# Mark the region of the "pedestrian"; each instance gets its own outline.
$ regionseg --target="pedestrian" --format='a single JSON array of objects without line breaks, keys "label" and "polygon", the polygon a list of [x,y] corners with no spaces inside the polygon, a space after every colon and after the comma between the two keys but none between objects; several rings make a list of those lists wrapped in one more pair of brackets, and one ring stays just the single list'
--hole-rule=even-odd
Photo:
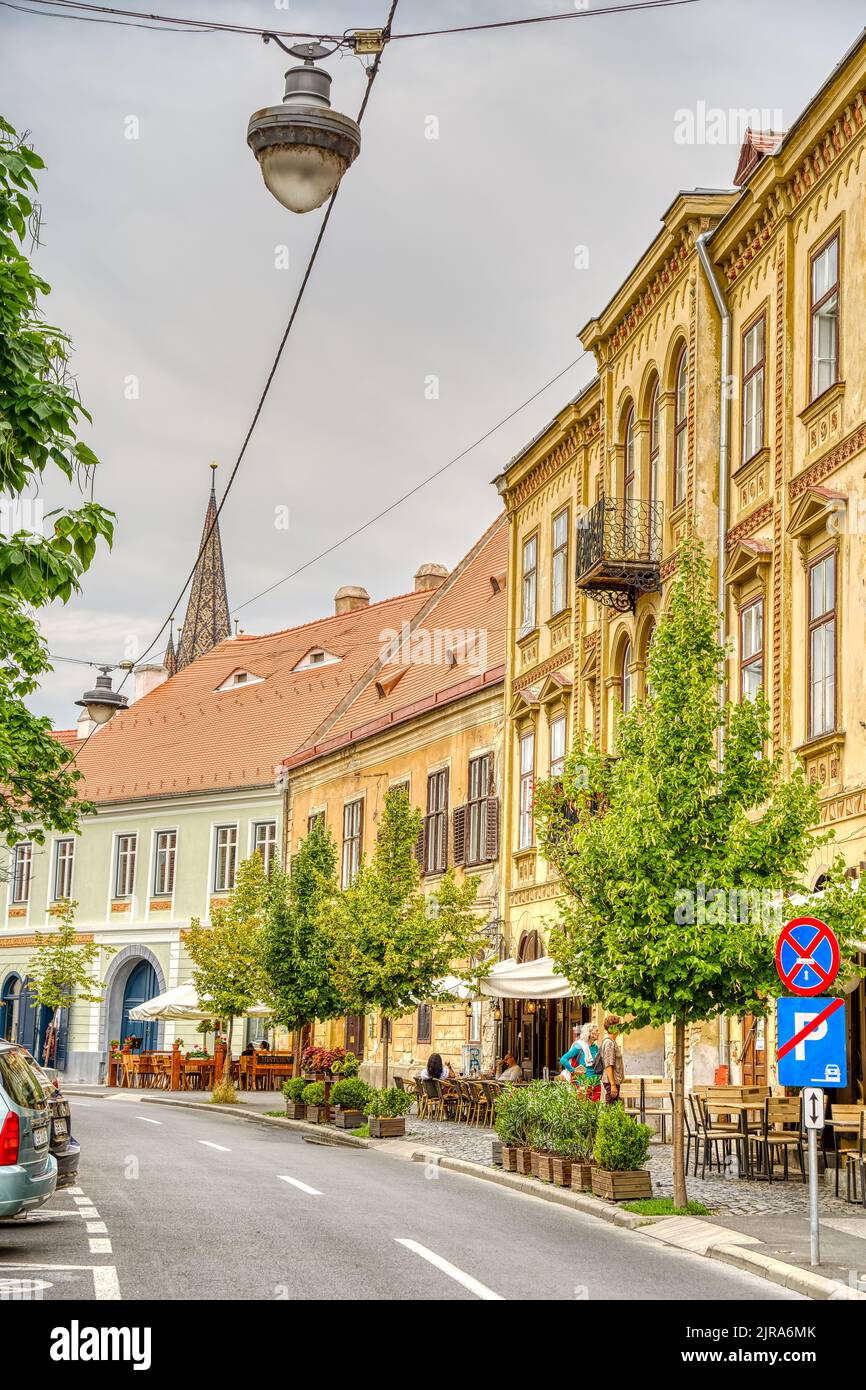
[{"label": "pedestrian", "polygon": [[580,1042],[581,1024],[575,1024],[572,1029],[572,1035],[571,1046],[560,1059],[560,1079],[570,1082],[573,1078],[576,1061],[580,1054]]},{"label": "pedestrian", "polygon": [[599,1102],[601,1093],[601,1082],[598,1070],[599,1048],[598,1044],[599,1032],[598,1026],[592,1022],[586,1022],[581,1029],[578,1040],[578,1052],[573,1064],[572,1081],[578,1086],[586,1090],[589,1099]]},{"label": "pedestrian", "polygon": [[604,1091],[605,1104],[613,1104],[618,1100],[620,1086],[625,1077],[623,1058],[616,1041],[622,1026],[622,1020],[616,1014],[607,1014],[604,1019],[605,1037],[601,1045],[602,1087]]},{"label": "pedestrian", "polygon": [[427,1064],[422,1070],[420,1077],[421,1080],[445,1080],[450,1079],[451,1075],[450,1068],[444,1063],[440,1054],[436,1053],[432,1053],[428,1058]]}]

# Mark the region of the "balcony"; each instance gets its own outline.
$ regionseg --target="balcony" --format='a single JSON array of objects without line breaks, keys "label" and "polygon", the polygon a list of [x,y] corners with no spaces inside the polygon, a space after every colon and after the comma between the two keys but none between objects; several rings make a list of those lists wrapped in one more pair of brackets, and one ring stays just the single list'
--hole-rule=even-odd
[{"label": "balcony", "polygon": [[576,560],[575,585],[597,602],[621,612],[633,610],[639,594],[660,591],[660,562],[662,539],[663,503],[644,500],[602,497],[577,523],[575,538]]}]

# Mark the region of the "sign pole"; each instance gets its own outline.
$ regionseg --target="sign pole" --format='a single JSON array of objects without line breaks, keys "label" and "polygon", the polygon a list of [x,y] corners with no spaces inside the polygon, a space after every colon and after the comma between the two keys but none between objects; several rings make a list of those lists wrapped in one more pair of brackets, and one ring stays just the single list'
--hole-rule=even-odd
[{"label": "sign pole", "polygon": [[816,1268],[820,1263],[819,1199],[818,1178],[818,1130],[811,1127],[808,1131],[809,1196],[810,1220],[810,1258],[811,1266]]}]

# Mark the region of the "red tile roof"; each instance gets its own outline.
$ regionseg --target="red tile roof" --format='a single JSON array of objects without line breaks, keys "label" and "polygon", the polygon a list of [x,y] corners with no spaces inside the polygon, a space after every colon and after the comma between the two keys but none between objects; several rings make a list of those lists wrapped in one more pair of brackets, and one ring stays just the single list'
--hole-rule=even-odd
[{"label": "red tile roof", "polygon": [[747,128],[740,152],[738,165],[734,177],[735,186],[742,187],[758,164],[767,154],[774,154],[782,143],[785,132],[757,131]]},{"label": "red tile roof", "polygon": [[477,689],[503,681],[506,644],[506,591],[501,582],[507,563],[508,526],[503,512],[434,595],[433,602],[408,639],[380,671],[375,680],[365,685],[323,736],[292,753],[287,750],[286,765],[295,767],[341,744],[350,743]]},{"label": "red tile roof", "polygon": [[[410,621],[436,595],[412,592],[353,611],[262,636],[241,635],[227,639],[136,702],[98,732],[80,750],[77,763],[85,778],[78,785],[79,796],[99,803],[266,785],[275,781],[275,766],[317,733],[379,658],[382,632]],[[296,672],[292,670],[313,647],[322,647],[341,661]],[[214,693],[237,669],[245,669],[264,679]]]}]

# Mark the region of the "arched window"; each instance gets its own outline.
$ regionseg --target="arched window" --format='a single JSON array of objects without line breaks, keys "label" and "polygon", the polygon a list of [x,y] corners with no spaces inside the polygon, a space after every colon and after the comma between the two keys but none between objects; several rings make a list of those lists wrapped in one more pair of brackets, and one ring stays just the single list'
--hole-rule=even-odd
[{"label": "arched window", "polygon": [[630,406],[626,417],[624,430],[623,519],[624,554],[628,555],[634,546],[635,532],[637,523],[636,492],[636,459],[634,424],[634,408]]},{"label": "arched window", "polygon": [[644,684],[646,697],[652,695],[652,687],[648,672],[651,649],[656,629],[656,624],[654,621],[649,623],[646,632],[643,655],[644,671]]},{"label": "arched window", "polygon": [[632,662],[632,649],[630,641],[626,641],[622,649],[621,666],[621,699],[623,712],[627,713],[631,710],[633,702],[633,676],[630,669]]},{"label": "arched window", "polygon": [[660,393],[658,379],[655,379],[650,398],[649,459],[649,499],[650,503],[649,530],[649,549],[651,559],[659,559],[661,547],[661,515],[656,515],[658,508],[654,505],[660,502],[659,452],[660,448]]},{"label": "arched window", "polygon": [[683,346],[677,365],[675,381],[674,467],[674,486],[673,499],[675,507],[685,500],[687,481],[688,445],[688,351]]},{"label": "arched window", "polygon": [[19,1033],[19,1018],[22,981],[18,975],[12,975],[4,982],[2,994],[0,1001],[0,1037],[12,1042],[17,1041]]}]

